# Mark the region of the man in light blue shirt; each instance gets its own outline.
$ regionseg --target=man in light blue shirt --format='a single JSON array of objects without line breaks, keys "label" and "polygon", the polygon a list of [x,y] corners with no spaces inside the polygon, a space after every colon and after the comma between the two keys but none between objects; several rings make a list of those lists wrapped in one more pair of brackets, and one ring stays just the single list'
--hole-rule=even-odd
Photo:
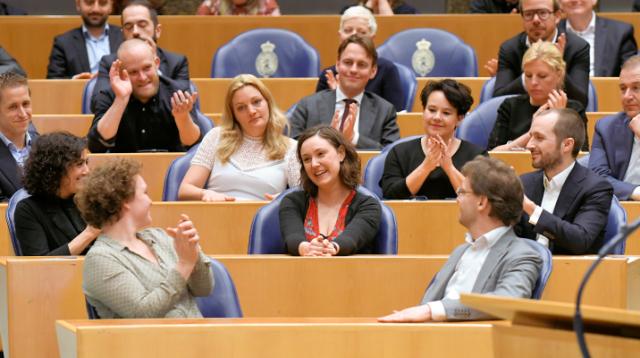
[{"label": "man in light blue shirt", "polygon": [[35,131],[29,132],[32,114],[30,93],[26,79],[22,76],[13,72],[8,72],[0,75],[0,201],[7,201],[13,193],[22,187],[21,173],[30,150],[32,142],[38,135]]},{"label": "man in light blue shirt", "polygon": [[88,79],[94,77],[98,71],[100,59],[104,56],[115,52],[122,41],[122,32],[118,26],[107,24],[108,18],[112,11],[112,0],[76,0],[76,8],[83,20],[83,25],[58,36],[54,40],[53,46],[50,56],[47,74],[47,78],[59,78]]}]

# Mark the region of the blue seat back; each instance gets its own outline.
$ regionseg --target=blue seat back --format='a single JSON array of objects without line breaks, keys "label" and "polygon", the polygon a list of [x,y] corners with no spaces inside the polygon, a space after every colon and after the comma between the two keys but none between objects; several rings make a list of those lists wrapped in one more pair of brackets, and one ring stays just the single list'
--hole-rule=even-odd
[{"label": "blue seat back", "polygon": [[[317,77],[320,70],[320,62],[318,52],[296,33],[286,30],[270,28],[260,28],[242,33],[218,49],[213,58],[211,72],[211,78],[229,78],[241,74],[252,74],[258,77]],[[277,57],[277,61],[272,60]]]},{"label": "blue seat back", "polygon": [[512,95],[507,95],[493,98],[479,105],[462,120],[456,131],[456,137],[470,142],[482,148],[487,148],[489,137],[495,124],[497,117],[497,110],[505,99],[514,96]]},{"label": "blue seat back", "polygon": [[493,94],[495,85],[496,78],[495,76],[490,78],[483,84],[481,91],[480,98],[480,103],[483,103],[493,98]]},{"label": "blue seat back", "polygon": [[[280,232],[279,211],[280,203],[283,197],[291,191],[302,190],[299,188],[291,188],[284,192],[271,202],[259,209],[254,217],[250,231],[248,254],[286,254],[287,252]],[[395,216],[393,212],[387,205],[380,201],[381,209],[381,218],[378,232],[375,238],[375,244],[374,253],[393,255],[397,254],[397,225]],[[358,191],[375,198],[375,195],[365,188],[359,186]]]},{"label": "blue seat back", "polygon": [[[477,59],[474,50],[457,36],[443,30],[428,28],[417,28],[399,32],[388,38],[377,50],[379,56],[398,63],[413,69],[417,77],[478,77]],[[431,67],[431,57],[434,61]]]},{"label": "blue seat back", "polygon": [[538,253],[542,260],[542,266],[540,270],[539,275],[534,287],[531,298],[535,299],[539,299],[541,298],[549,277],[551,273],[553,264],[552,255],[549,249],[546,247],[533,240],[525,239],[521,239],[525,242],[533,249]]},{"label": "blue seat back", "polygon": [[598,110],[598,104],[597,93],[595,88],[590,78],[589,82],[588,91],[588,103],[585,110],[587,112],[597,112]]},{"label": "blue seat back", "polygon": [[[190,86],[189,90],[191,93],[198,92],[197,86],[196,86],[194,82],[190,80],[189,82]],[[198,96],[194,105],[196,109],[196,111],[200,112],[201,108],[200,105],[200,96]]]},{"label": "blue seat back", "polygon": [[394,63],[398,70],[400,81],[403,90],[403,94],[404,102],[403,109],[407,111],[407,112],[411,112],[416,92],[417,82],[415,74],[413,70],[403,65],[398,63]]},{"label": "blue seat back", "polygon": [[381,153],[371,158],[367,163],[365,167],[364,173],[363,186],[367,188],[371,192],[376,195],[379,199],[383,199],[383,194],[379,183],[383,173],[385,161],[389,151],[397,145],[417,138],[421,136],[411,136],[409,137],[401,138],[383,148]]},{"label": "blue seat back", "polygon": [[169,167],[165,176],[162,201],[178,201],[178,193],[179,187],[186,173],[190,166],[190,163],[198,148],[198,145],[191,148],[182,156],[174,160]]},{"label": "blue seat back", "polygon": [[88,318],[93,320],[94,319],[100,319],[100,317],[95,307],[89,303],[85,296],[85,302],[87,313]]},{"label": "blue seat back", "polygon": [[220,318],[238,318],[243,316],[241,308],[234,283],[229,273],[224,265],[215,259],[210,258],[210,268],[213,275],[214,287],[211,293],[205,297],[196,297],[196,302],[200,311],[204,317],[209,318],[219,317]]},{"label": "blue seat back", "polygon": [[[619,233],[621,227],[627,223],[627,215],[625,210],[620,203],[615,194],[612,198],[611,206],[609,211],[607,223],[605,227],[604,240],[603,245],[608,243],[612,239]],[[611,253],[612,254],[624,255],[626,246],[626,240],[622,241],[616,245]]]},{"label": "blue seat back", "polygon": [[31,196],[23,187],[14,193],[11,197],[8,203],[7,211],[5,216],[13,249],[16,256],[22,256],[22,252],[21,247],[16,234],[14,216],[15,218],[15,210],[18,203],[22,200]]},{"label": "blue seat back", "polygon": [[208,117],[202,113],[198,110],[196,110],[196,119],[195,123],[199,128],[203,136],[214,127],[213,121]]},{"label": "blue seat back", "polygon": [[91,107],[91,103],[92,97],[94,90],[95,85],[97,81],[97,76],[87,81],[84,87],[82,97],[81,110],[82,114],[92,114]]}]

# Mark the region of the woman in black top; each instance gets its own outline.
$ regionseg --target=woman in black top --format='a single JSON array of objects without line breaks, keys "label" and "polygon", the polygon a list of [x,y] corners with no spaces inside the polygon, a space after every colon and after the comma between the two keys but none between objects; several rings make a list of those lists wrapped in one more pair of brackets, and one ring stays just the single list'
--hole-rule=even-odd
[{"label": "woman in black top", "polygon": [[456,198],[455,190],[460,186],[463,178],[459,170],[467,162],[481,154],[486,156],[486,151],[471,143],[454,137],[456,128],[474,102],[469,87],[452,79],[447,79],[440,81],[430,81],[421,92],[421,99],[424,110],[423,116],[425,136],[396,145],[389,151],[380,183],[385,199],[407,199],[418,196],[423,196],[429,199]]},{"label": "woman in black top", "polygon": [[86,141],[68,133],[58,132],[40,136],[33,146],[25,166],[24,186],[31,196],[19,202],[15,212],[15,220],[16,234],[24,256],[60,255],[76,255],[83,254],[99,233],[98,229],[86,225],[75,205],[73,198],[82,183],[82,179],[88,174]]},{"label": "woman in black top", "polygon": [[[520,150],[525,147],[529,139],[529,131],[533,116],[538,112],[553,108],[570,108],[576,110],[584,121],[586,135],[587,119],[584,108],[580,102],[567,99],[567,94],[562,90],[566,66],[561,54],[555,44],[541,41],[533,44],[524,54],[523,59],[524,86],[527,94],[517,96],[505,99],[499,108],[497,118],[488,142],[488,148],[495,150]],[[581,150],[589,151],[587,136]]]}]

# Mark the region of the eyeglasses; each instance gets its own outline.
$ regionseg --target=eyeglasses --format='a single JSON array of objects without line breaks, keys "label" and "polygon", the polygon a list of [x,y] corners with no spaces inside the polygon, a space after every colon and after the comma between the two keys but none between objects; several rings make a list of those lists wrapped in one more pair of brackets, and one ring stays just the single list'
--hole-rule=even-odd
[{"label": "eyeglasses", "polygon": [[547,20],[553,12],[547,9],[539,9],[537,10],[531,10],[523,11],[522,16],[526,21],[532,21],[534,18],[536,14],[540,20]]},{"label": "eyeglasses", "polygon": [[468,191],[462,188],[463,187],[458,187],[456,191],[456,194],[459,196],[467,194],[473,194],[473,192],[472,191]]}]

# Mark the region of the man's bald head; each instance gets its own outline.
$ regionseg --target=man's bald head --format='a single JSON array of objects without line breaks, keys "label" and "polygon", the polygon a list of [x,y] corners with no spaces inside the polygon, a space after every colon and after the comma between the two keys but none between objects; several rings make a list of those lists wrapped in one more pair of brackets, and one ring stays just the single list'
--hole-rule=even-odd
[{"label": "man's bald head", "polygon": [[132,38],[122,43],[119,48],[117,53],[118,59],[121,63],[122,69],[127,71],[132,86],[133,96],[144,103],[157,94],[159,86],[159,79],[158,70],[160,62],[153,47],[143,39],[137,38]]}]

